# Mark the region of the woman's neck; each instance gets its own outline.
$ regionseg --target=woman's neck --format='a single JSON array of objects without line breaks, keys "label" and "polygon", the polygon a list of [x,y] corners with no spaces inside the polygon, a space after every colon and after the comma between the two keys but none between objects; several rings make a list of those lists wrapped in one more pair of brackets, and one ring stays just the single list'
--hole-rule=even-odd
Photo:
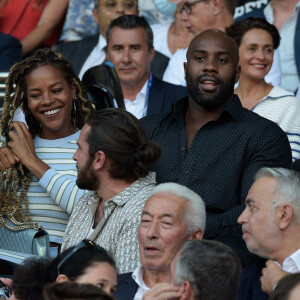
[{"label": "woman's neck", "polygon": [[273,87],[271,84],[266,83],[264,79],[259,81],[251,80],[252,79],[247,79],[242,75],[241,75],[238,86],[235,90],[235,95],[236,93],[239,97],[243,106],[244,107],[250,110],[251,110],[266,96],[267,96]]}]

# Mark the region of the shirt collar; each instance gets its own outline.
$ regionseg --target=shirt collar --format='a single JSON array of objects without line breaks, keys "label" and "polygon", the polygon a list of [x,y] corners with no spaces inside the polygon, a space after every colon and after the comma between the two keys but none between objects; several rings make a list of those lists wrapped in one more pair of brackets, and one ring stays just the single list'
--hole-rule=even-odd
[{"label": "shirt collar", "polygon": [[[219,119],[225,115],[230,115],[233,120],[237,120],[240,118],[242,107],[242,105],[237,95],[235,95],[232,101],[226,106],[221,114]],[[175,116],[179,117],[180,116],[185,116],[187,110],[188,104],[188,97],[186,97],[178,101],[173,104],[172,110]]]},{"label": "shirt collar", "polygon": [[107,45],[106,39],[101,35],[99,35],[99,39],[96,47],[99,51],[104,51],[104,49]]},{"label": "shirt collar", "polygon": [[[156,174],[153,172],[149,172],[149,173],[146,177],[140,178],[138,179],[121,192],[114,197],[108,200],[104,203],[104,207],[109,206],[110,206],[112,202],[118,206],[123,206],[135,195],[141,190],[141,188],[147,185],[152,185],[156,183]],[[130,195],[130,197],[127,196]]]},{"label": "shirt collar", "polygon": [[135,282],[136,282],[139,287],[145,290],[145,289],[149,289],[148,288],[145,284],[144,280],[143,279],[143,266],[141,265],[137,267],[132,274],[132,277]]},{"label": "shirt collar", "polygon": [[283,261],[283,265],[282,266],[283,270],[287,271],[291,273],[295,273],[300,272],[300,249],[298,249],[298,250],[288,257]]}]

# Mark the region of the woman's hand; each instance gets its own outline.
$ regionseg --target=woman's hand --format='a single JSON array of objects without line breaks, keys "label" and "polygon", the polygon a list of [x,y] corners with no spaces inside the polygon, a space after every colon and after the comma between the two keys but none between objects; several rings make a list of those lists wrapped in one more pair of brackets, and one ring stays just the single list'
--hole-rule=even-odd
[{"label": "woman's hand", "polygon": [[12,167],[15,163],[20,162],[20,159],[15,155],[14,154],[10,148],[6,147],[0,149],[0,171],[3,171]]},{"label": "woman's hand", "polygon": [[34,147],[34,143],[32,137],[25,124],[21,122],[12,122],[10,126],[10,130],[9,134],[10,140],[7,144],[10,149],[12,150],[13,154],[19,158],[21,163],[24,165],[28,164],[29,160],[30,161],[37,156],[36,155]]},{"label": "woman's hand", "polygon": [[41,179],[44,174],[50,167],[38,158],[36,154],[33,140],[31,135],[25,124],[21,122],[12,122],[10,126],[10,130],[9,135],[11,141],[7,143],[8,146],[11,150],[15,158],[15,160],[21,163],[30,170],[33,175],[39,180]]}]

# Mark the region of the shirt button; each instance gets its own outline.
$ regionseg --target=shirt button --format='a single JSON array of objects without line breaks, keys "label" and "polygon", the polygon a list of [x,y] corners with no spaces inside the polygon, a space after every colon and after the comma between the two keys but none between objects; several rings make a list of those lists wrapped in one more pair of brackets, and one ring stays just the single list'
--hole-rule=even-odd
[{"label": "shirt button", "polygon": [[185,151],[185,147],[183,146],[181,147],[182,151]]}]

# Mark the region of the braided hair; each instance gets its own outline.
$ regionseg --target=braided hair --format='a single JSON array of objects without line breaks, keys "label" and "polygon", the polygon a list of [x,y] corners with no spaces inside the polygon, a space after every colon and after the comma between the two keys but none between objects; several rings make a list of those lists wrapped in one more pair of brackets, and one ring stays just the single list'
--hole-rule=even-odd
[{"label": "braided hair", "polygon": [[[92,107],[89,101],[86,93],[77,75],[73,69],[70,62],[65,59],[62,55],[50,49],[38,49],[32,56],[28,57],[12,66],[6,81],[6,89],[2,114],[0,122],[0,133],[3,137],[7,131],[8,132],[11,121],[17,108],[20,107],[24,113],[28,128],[33,138],[40,133],[41,124],[33,115],[28,107],[28,103],[26,87],[26,76],[39,67],[49,65],[61,71],[65,79],[70,86],[74,85],[76,88],[76,100],[74,104],[76,108],[72,107],[71,117],[74,123],[75,128],[81,129],[83,126],[87,117],[92,111]],[[12,216],[20,222],[30,222],[31,220],[29,213],[27,192],[29,187],[32,176],[31,172],[24,166],[20,163],[16,163],[14,166],[0,173],[0,218],[4,215]],[[25,207],[25,211],[22,207],[23,203]]]}]

